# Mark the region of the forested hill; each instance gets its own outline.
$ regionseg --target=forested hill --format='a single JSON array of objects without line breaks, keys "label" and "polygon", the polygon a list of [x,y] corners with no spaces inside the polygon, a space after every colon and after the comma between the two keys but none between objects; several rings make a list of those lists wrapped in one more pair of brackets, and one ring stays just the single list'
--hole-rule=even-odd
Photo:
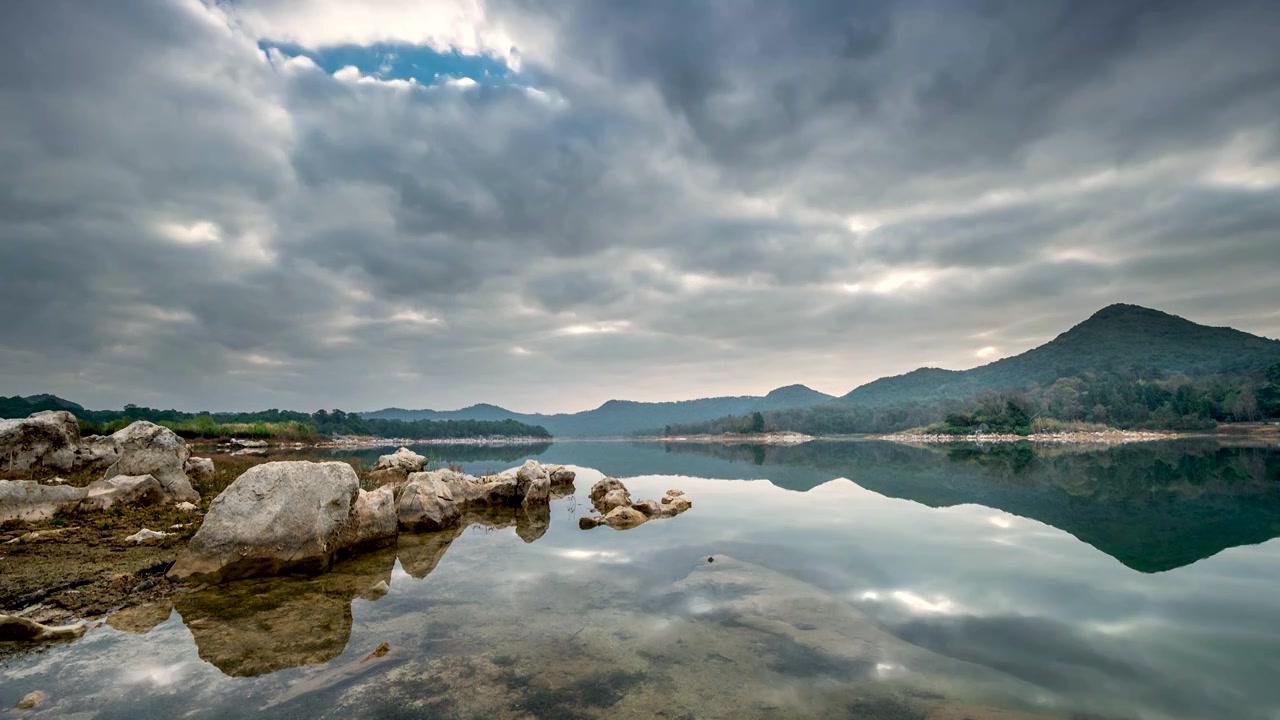
[{"label": "forested hill", "polygon": [[1230,328],[1204,326],[1164,312],[1133,305],[1110,305],[1047,343],[1024,353],[965,371],[922,368],[902,375],[878,379],[850,392],[840,400],[866,408],[968,398],[982,391],[1049,384],[1059,378],[1076,376],[1089,372],[1124,372],[1135,368],[1196,377],[1215,375],[1242,375],[1280,362],[1280,342]]},{"label": "forested hill", "polygon": [[383,418],[405,420],[487,420],[510,419],[544,427],[555,437],[604,437],[632,435],[644,431],[659,431],[667,425],[701,422],[730,415],[746,414],[759,411],[777,411],[811,406],[833,401],[833,397],[801,385],[792,385],[776,389],[764,396],[717,397],[677,402],[643,402],[612,400],[593,410],[567,414],[529,414],[512,412],[493,405],[483,404],[452,411],[414,410],[392,408],[361,414],[367,418]]}]

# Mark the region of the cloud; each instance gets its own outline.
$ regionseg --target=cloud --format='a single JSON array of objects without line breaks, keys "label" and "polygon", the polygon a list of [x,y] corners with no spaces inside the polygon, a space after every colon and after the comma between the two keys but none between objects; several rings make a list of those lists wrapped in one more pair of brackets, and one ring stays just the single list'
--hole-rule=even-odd
[{"label": "cloud", "polygon": [[[56,0],[0,8],[0,58],[12,69],[0,83],[0,303],[22,311],[0,313],[0,393],[55,392],[95,407],[147,402],[188,408],[458,406],[484,400],[543,411],[584,409],[609,398],[662,399],[757,392],[800,381],[833,393],[926,363],[962,368],[1042,342],[1111,301],[1136,302],[1272,336],[1280,335],[1273,297],[1280,201],[1280,68],[1267,31],[1279,19],[1276,4],[1124,3],[1079,8],[1063,3],[765,3],[620,5],[497,0],[451,4],[314,2],[158,0],[121,6]],[[502,82],[397,78],[318,62],[287,49],[366,48],[384,62],[380,42],[497,58],[517,72]]]}]

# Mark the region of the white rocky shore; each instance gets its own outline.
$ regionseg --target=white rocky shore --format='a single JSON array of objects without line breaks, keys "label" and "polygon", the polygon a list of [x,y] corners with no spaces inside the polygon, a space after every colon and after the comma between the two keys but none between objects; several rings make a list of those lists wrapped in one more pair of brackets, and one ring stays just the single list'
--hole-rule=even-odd
[{"label": "white rocky shore", "polygon": [[166,428],[144,421],[135,422],[111,435],[80,437],[77,419],[67,411],[45,411],[20,419],[0,420],[0,467],[9,472],[38,473],[101,471],[103,476],[86,487],[72,487],[56,476],[40,483],[32,480],[0,480],[0,522],[11,520],[36,521],[79,510],[104,510],[119,504],[129,505],[180,504],[200,501],[191,479],[207,479],[215,473],[211,459],[193,458],[184,440]]},{"label": "white rocky shore", "polygon": [[1013,434],[993,433],[979,433],[960,435],[937,433],[900,433],[876,436],[871,439],[918,444],[991,443],[1005,443],[1025,441],[1047,444],[1117,444],[1155,441],[1173,439],[1182,436],[1174,433],[1139,431],[1109,430],[1107,431],[1090,431],[1034,433],[1026,436]]}]

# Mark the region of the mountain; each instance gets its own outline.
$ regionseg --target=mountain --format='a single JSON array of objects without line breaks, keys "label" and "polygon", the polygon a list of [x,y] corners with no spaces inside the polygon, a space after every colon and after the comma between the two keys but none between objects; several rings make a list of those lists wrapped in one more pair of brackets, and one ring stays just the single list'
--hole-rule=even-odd
[{"label": "mountain", "polygon": [[1133,305],[1117,304],[1104,308],[1046,344],[1018,355],[965,371],[923,368],[898,376],[882,378],[855,389],[840,399],[866,408],[949,399],[963,399],[985,390],[1051,383],[1058,378],[1096,370],[1126,370],[1134,366],[1193,376],[1247,373],[1280,361],[1280,342],[1229,328],[1204,326],[1164,312]]},{"label": "mountain", "polygon": [[576,413],[548,414],[532,414],[512,412],[494,405],[482,404],[451,411],[415,410],[392,408],[360,414],[365,417],[406,420],[491,420],[512,419],[544,427],[556,437],[602,437],[625,436],[648,431],[660,432],[664,426],[671,424],[700,422],[730,415],[743,415],[758,411],[785,410],[832,402],[835,398],[802,385],[792,385],[773,390],[765,396],[718,397],[675,402],[645,402],[610,400],[595,409]]},{"label": "mountain", "polygon": [[68,410],[74,413],[85,410],[80,405],[51,394],[38,394],[24,397],[20,396],[4,397],[0,395],[0,418],[26,417],[35,412],[50,410]]}]

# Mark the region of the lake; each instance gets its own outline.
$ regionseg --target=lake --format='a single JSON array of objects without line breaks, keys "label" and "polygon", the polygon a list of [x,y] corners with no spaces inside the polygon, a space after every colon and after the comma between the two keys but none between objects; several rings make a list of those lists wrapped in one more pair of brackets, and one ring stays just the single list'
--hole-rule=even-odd
[{"label": "lake", "polygon": [[[179,597],[174,604],[125,609],[77,641],[0,659],[0,706],[11,707],[27,692],[41,689],[49,699],[23,716],[69,718],[829,718],[907,720],[1217,718],[1276,720],[1280,715],[1280,514],[1280,447],[1226,447],[1212,441],[1176,441],[1095,448],[1012,445],[919,448],[873,441],[814,442],[792,447],[569,441],[529,447],[423,446],[416,450],[477,475],[516,467],[528,457],[577,469],[576,494],[552,500],[550,526],[543,535],[498,519],[435,535],[403,536],[397,546],[360,556],[319,577],[244,581]],[[578,529],[577,517],[591,513],[588,488],[605,474],[623,479],[636,499],[659,498],[667,488],[681,488],[693,502],[692,511],[626,531]]]}]

